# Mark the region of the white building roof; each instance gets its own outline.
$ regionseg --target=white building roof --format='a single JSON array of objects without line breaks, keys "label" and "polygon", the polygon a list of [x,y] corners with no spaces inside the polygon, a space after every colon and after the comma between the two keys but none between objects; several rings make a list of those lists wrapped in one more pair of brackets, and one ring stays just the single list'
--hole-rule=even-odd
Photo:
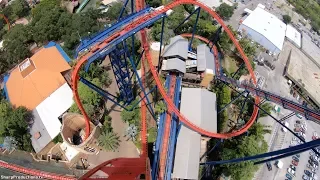
[{"label": "white building roof", "polygon": [[211,53],[209,47],[205,44],[201,44],[197,46],[197,71],[205,71],[207,69],[215,70],[215,62],[213,53]]},{"label": "white building roof", "polygon": [[211,8],[215,8],[219,7],[222,3],[225,3],[229,5],[229,6],[233,6],[233,3],[231,1],[227,0],[198,0],[203,3],[209,7]]},{"label": "white building roof", "polygon": [[67,143],[63,142],[60,146],[60,147],[62,150],[63,152],[64,150],[65,156],[66,156],[68,161],[71,161],[75,156],[79,154],[79,151],[78,151],[74,148],[68,145]]},{"label": "white building roof", "polygon": [[[208,131],[213,132],[217,132],[217,119],[216,98],[215,94],[205,89],[197,88],[182,88],[181,105],[180,111],[193,123],[198,126]],[[200,152],[200,145],[201,135],[195,132],[184,126],[182,126],[178,136],[175,155],[174,166],[172,177],[174,178],[187,179],[198,179],[199,168]]]},{"label": "white building roof", "polygon": [[179,35],[172,38],[170,38],[170,44],[166,46],[164,50],[163,55],[164,58],[169,57],[175,57],[180,56],[180,58],[184,59],[184,60],[188,58],[188,40]]},{"label": "white building roof", "polygon": [[279,49],[282,50],[286,29],[286,24],[284,23],[274,15],[266,11],[259,7],[258,7],[241,23],[244,25],[259,33],[269,40],[272,43]]},{"label": "white building roof", "polygon": [[287,25],[286,32],[286,37],[297,46],[300,48],[301,46],[301,36],[300,32],[298,32],[295,28],[290,25]]},{"label": "white building roof", "polygon": [[32,137],[32,143],[34,148],[37,153],[43,148],[53,139],[60,133],[61,124],[58,118],[60,116],[70,108],[73,103],[73,96],[72,91],[68,84],[65,83],[37,106],[34,111],[34,114],[37,113],[38,119],[37,121],[41,122],[41,127],[35,122],[31,129],[31,133],[32,135],[39,131],[41,135],[39,139],[36,139],[33,135]]}]

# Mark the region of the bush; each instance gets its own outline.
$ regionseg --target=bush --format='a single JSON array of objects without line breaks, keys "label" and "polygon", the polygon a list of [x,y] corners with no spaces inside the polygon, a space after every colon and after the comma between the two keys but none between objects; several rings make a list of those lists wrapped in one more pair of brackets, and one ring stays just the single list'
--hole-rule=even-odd
[{"label": "bush", "polygon": [[283,15],[283,21],[285,24],[289,24],[291,21],[291,17],[288,15]]}]

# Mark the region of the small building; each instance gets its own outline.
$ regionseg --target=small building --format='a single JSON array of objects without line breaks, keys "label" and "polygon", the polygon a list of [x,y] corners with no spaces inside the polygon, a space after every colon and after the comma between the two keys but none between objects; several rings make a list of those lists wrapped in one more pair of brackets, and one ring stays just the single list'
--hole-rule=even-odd
[{"label": "small building", "polygon": [[[205,89],[195,88],[182,88],[181,105],[180,112],[186,117],[194,124],[208,131],[213,132],[217,132],[217,117],[216,98],[215,94]],[[184,126],[182,126],[178,135],[175,154],[174,167],[173,171],[172,178],[183,179],[198,179],[199,167],[199,161],[201,156],[204,152],[201,151],[202,147],[201,148],[202,141],[207,141],[207,138],[202,138],[200,134]]]},{"label": "small building", "polygon": [[176,36],[170,39],[170,43],[169,45],[165,47],[164,52],[162,57],[163,59],[162,70],[174,71],[182,73],[185,73],[186,71],[186,61],[188,57],[188,40],[184,38],[181,36]]},{"label": "small building", "polygon": [[282,50],[285,36],[286,32],[286,24],[284,23],[274,15],[266,11],[258,5],[250,14],[241,24],[239,27],[239,31],[245,36],[246,36],[254,41],[258,43],[271,52],[275,54],[278,54]]},{"label": "small building", "polygon": [[290,25],[287,25],[286,28],[286,37],[288,41],[289,41],[299,48],[301,48],[301,33],[295,29],[295,28]]},{"label": "small building", "polygon": [[213,53],[212,54],[209,48],[206,44],[202,44],[198,46],[197,47],[197,70],[198,72],[202,72],[202,76],[203,76],[201,83],[201,86],[206,87],[207,87],[212,80],[213,80],[215,73],[215,61]]},{"label": "small building", "polygon": [[5,86],[4,88],[7,100],[15,107],[23,106],[32,111],[33,115],[33,123],[29,124],[31,137],[32,145],[36,153],[41,154],[46,154],[51,149],[53,144],[49,145],[50,143],[60,132],[61,124],[59,117],[70,108],[73,103],[73,96],[72,91],[68,83],[70,79],[70,72],[71,68],[68,63],[70,59],[58,44],[51,42],[31,57],[25,60],[11,71],[9,75],[4,78]]}]

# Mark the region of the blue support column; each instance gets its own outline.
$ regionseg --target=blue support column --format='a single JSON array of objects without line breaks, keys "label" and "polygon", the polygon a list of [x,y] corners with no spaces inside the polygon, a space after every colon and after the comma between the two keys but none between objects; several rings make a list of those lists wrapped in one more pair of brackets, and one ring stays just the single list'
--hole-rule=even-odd
[{"label": "blue support column", "polygon": [[129,1],[130,0],[126,0],[126,1],[123,6],[120,12],[118,19],[119,22],[120,20],[121,19],[127,5]]},{"label": "blue support column", "polygon": [[[166,112],[165,112],[161,114],[160,117],[158,128],[158,130],[156,142],[154,156],[152,168],[151,174],[152,172],[152,179],[155,180],[157,179],[158,166],[159,160],[158,161],[159,156],[160,148],[161,150],[162,138],[163,132],[166,116]],[[170,87],[170,76],[167,76],[165,83],[165,87],[167,88]]]},{"label": "blue support column", "polygon": [[[173,113],[172,119],[172,123],[170,136],[169,154],[167,163],[167,167],[166,171],[167,171],[166,175],[166,179],[171,180],[171,176],[173,165],[174,162],[173,162],[175,151],[176,140],[178,135],[177,132],[177,128],[181,128],[178,125],[179,121],[177,116],[174,114]],[[177,77],[176,81],[175,92],[174,102],[176,107],[179,107],[180,94],[180,90],[182,78],[181,77]]]},{"label": "blue support column", "polygon": [[131,12],[133,15],[134,11],[134,2],[136,1],[132,0],[131,1]]},{"label": "blue support column", "polygon": [[167,17],[163,17],[162,20],[161,34],[160,41],[160,48],[159,52],[158,63],[157,72],[159,73],[161,65],[162,65],[161,56],[162,50],[163,38],[164,28],[165,18]]},{"label": "blue support column", "polygon": [[110,60],[111,64],[115,77],[119,90],[120,95],[120,99],[124,101],[127,104],[131,103],[134,100],[132,88],[132,85],[129,78],[130,78],[130,74],[128,68],[126,59],[127,57],[126,52],[123,47],[119,46],[113,50],[110,54]]},{"label": "blue support column", "polygon": [[192,35],[189,46],[189,51],[193,50],[192,49],[192,44],[194,36],[196,30],[199,17],[201,9],[200,7],[196,9],[199,10],[197,12],[196,23],[194,25]]},{"label": "blue support column", "polygon": [[[142,51],[138,59],[138,60],[135,65],[137,67],[140,62],[142,57],[144,53],[144,50],[142,50]],[[134,74],[133,72],[130,78],[130,82],[131,81],[133,76],[134,76]]]},{"label": "blue support column", "polygon": [[190,19],[190,17],[194,14],[199,11],[200,7],[199,7],[196,9],[186,18],[174,29],[174,31],[175,33],[177,29],[189,19]]},{"label": "blue support column", "polygon": [[[137,79],[141,89],[144,94],[144,95],[146,98],[149,108],[150,112],[151,111],[150,113],[154,116],[155,116],[155,114],[153,110],[149,99],[145,90],[145,88],[143,88],[143,85],[141,80],[139,76],[134,62],[132,58],[132,56],[130,56],[128,57],[130,61],[135,74],[136,74]],[[124,44],[124,48],[126,52],[127,51],[127,47],[125,42]]]}]

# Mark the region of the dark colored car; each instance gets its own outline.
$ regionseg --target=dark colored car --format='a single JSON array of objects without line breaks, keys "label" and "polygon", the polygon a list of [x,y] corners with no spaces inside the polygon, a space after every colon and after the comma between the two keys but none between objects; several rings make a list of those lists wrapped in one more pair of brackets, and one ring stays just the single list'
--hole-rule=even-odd
[{"label": "dark colored car", "polygon": [[311,172],[307,170],[304,170],[304,172],[307,176],[311,176]]},{"label": "dark colored car", "polygon": [[301,121],[297,120],[296,122],[297,124],[301,124]]},{"label": "dark colored car", "polygon": [[267,167],[270,172],[272,170],[272,166],[270,162],[266,162]]},{"label": "dark colored car", "polygon": [[292,179],[291,175],[287,173],[286,176],[289,180],[293,180]]},{"label": "dark colored car", "polygon": [[292,160],[293,159],[298,162],[299,162],[299,158],[295,156],[292,156]]},{"label": "dark colored car", "polygon": [[315,165],[318,166],[318,162],[312,161],[313,160],[308,160],[309,164],[313,166]]}]

